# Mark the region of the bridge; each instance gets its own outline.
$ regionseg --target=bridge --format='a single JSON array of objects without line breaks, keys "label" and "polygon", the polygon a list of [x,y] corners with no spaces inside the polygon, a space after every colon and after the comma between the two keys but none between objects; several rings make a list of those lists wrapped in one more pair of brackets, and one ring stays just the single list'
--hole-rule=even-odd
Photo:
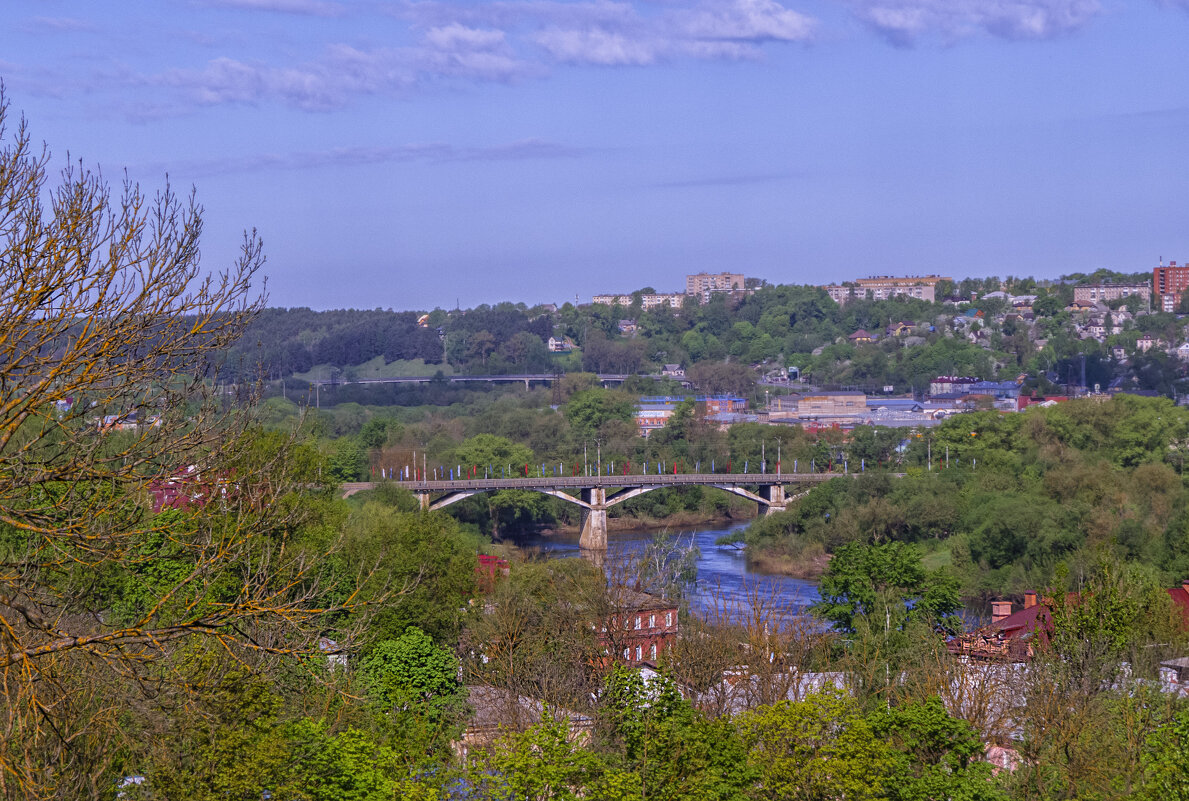
[{"label": "bridge", "polygon": [[[544,477],[410,481],[398,481],[397,485],[418,495],[421,510],[437,510],[480,493],[509,489],[541,492],[582,508],[580,548],[601,551],[607,549],[607,509],[624,501],[663,487],[686,486],[704,486],[717,488],[756,502],[762,515],[786,510],[788,503],[800,495],[786,493],[786,487],[820,484],[835,478],[859,475],[855,473],[783,473],[707,474],[676,474],[569,477]],[[344,497],[378,486],[376,482],[343,483]]]},{"label": "bridge", "polygon": [[[436,380],[459,384],[472,383],[524,383],[527,390],[532,383],[549,384],[558,379],[558,374],[547,373],[541,374],[462,375],[404,376],[380,378],[363,378],[349,379],[342,377],[323,379],[310,379],[309,384],[315,388],[340,386],[354,384],[427,384]],[[602,385],[621,384],[634,374],[622,374],[600,373],[596,376]],[[667,376],[653,374],[641,374],[640,377],[658,380]],[[679,379],[684,385],[689,382]]]}]

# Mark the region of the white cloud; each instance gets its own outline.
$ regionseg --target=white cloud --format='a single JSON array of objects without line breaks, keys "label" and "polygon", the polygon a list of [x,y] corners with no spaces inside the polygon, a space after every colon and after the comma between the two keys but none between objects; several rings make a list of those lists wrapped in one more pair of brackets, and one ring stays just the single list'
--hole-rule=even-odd
[{"label": "white cloud", "polygon": [[680,16],[678,20],[684,27],[686,35],[698,39],[723,39],[753,41],[802,41],[810,38],[813,30],[813,23],[811,19],[772,0],[734,0],[734,2],[707,3]]},{"label": "white cloud", "polygon": [[432,28],[425,34],[425,39],[429,44],[442,50],[475,49],[491,49],[504,45],[506,37],[504,31],[478,29],[466,27],[457,23],[452,23],[445,26]]},{"label": "white cloud", "polygon": [[[154,81],[180,90],[200,104],[281,102],[310,111],[341,108],[360,95],[402,93],[442,79],[497,82],[544,74],[559,63],[642,66],[675,59],[738,59],[759,57],[763,43],[804,41],[812,35],[813,20],[772,0],[677,0],[671,5],[637,7],[610,0],[570,3],[536,0],[454,5],[432,1],[397,5],[393,13],[408,19],[419,38],[407,46],[389,48],[339,44],[325,46],[321,54],[302,63],[282,66],[242,58],[220,57],[200,68],[172,70]],[[315,0],[216,0],[241,6],[304,7]]]},{"label": "white cloud", "polygon": [[935,34],[947,40],[954,40],[982,32],[1007,39],[1045,39],[1067,34],[1084,26],[1102,10],[1098,0],[857,0],[854,4],[859,17],[896,44],[910,44],[922,37]]},{"label": "white cloud", "polygon": [[651,17],[637,14],[616,20],[616,25],[592,23],[579,27],[550,27],[533,35],[532,39],[558,61],[610,65],[644,65],[675,58],[716,59],[754,58],[760,55],[759,45],[769,41],[796,42],[811,39],[814,26],[813,20],[772,0],[708,0],[692,6],[672,6]]},{"label": "white cloud", "polygon": [[411,47],[366,49],[340,44],[327,47],[319,58],[297,65],[285,67],[228,58],[214,59],[200,70],[174,70],[159,78],[159,82],[186,92],[200,104],[240,103],[251,104],[276,100],[307,110],[324,111],[345,107],[355,96],[402,93],[434,79],[451,78],[485,81],[507,81],[532,72],[532,66],[520,61],[507,45],[502,31],[471,29],[457,24],[427,30],[419,43]]},{"label": "white cloud", "polygon": [[545,30],[533,36],[533,40],[540,45],[557,61],[611,66],[618,65],[647,65],[659,60],[665,49],[663,41],[642,37],[631,37],[617,32],[594,28],[582,30]]}]

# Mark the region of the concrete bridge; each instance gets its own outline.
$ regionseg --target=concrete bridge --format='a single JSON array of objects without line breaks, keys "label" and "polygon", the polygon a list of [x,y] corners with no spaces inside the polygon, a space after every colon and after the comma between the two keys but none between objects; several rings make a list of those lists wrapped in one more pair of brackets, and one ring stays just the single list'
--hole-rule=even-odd
[{"label": "concrete bridge", "polygon": [[[501,479],[468,479],[432,481],[397,481],[397,485],[418,495],[422,510],[438,510],[477,494],[504,489],[513,489],[541,492],[582,508],[580,548],[601,551],[607,549],[607,510],[614,505],[659,488],[679,486],[704,486],[717,488],[756,502],[762,515],[786,510],[788,503],[808,490],[792,494],[786,492],[786,487],[815,485],[840,477],[851,477],[859,474],[815,473],[748,473],[744,474],[681,474],[569,477],[537,477]],[[375,481],[343,484],[344,497],[376,486]]]},{"label": "concrete bridge", "polygon": [[[456,375],[403,376],[382,378],[364,378],[348,379],[344,377],[311,379],[308,384],[315,388],[343,386],[353,384],[427,384],[437,380],[458,384],[475,383],[523,383],[528,390],[532,383],[550,384],[558,379],[558,374],[548,373],[544,374]],[[602,385],[621,384],[635,374],[622,374],[598,373],[597,378]],[[641,374],[640,377],[658,380],[666,377],[658,374]],[[688,385],[688,381],[682,381],[682,385]]]}]

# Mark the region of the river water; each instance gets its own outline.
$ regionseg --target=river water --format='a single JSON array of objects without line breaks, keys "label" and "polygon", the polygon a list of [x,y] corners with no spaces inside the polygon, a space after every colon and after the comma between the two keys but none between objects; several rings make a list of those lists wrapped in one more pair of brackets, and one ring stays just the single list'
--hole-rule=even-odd
[{"label": "river water", "polygon": [[[699,550],[697,585],[690,599],[694,608],[704,612],[717,608],[733,616],[754,603],[757,598],[770,607],[778,607],[786,612],[797,613],[818,599],[817,583],[811,581],[776,575],[768,575],[749,570],[743,552],[731,546],[716,545],[715,541],[723,535],[746,527],[746,522],[729,527],[713,526],[673,529],[671,533],[679,536],[684,545],[692,540]],[[517,538],[517,543],[526,548],[536,548],[550,557],[579,557],[578,533],[545,535],[528,535]],[[612,565],[641,550],[653,538],[655,531],[631,531],[609,532],[607,564]]]}]

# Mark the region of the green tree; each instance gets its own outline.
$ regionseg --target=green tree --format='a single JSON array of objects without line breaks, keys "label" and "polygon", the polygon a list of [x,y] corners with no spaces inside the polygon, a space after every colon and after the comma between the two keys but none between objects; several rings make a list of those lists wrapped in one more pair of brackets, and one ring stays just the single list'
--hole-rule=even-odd
[{"label": "green tree", "polygon": [[459,667],[457,659],[449,652],[435,644],[431,638],[418,628],[410,627],[398,639],[379,642],[359,664],[359,677],[383,730],[401,752],[414,759],[445,753],[451,740],[461,732],[461,723],[465,709],[465,691],[458,679]]},{"label": "green tree", "polygon": [[[381,743],[372,733],[365,730],[350,728],[336,735],[329,734],[323,725],[306,720],[299,731],[305,741],[306,754],[298,771],[303,796],[311,801],[388,801],[395,797],[400,784],[398,779],[402,774],[402,755],[395,750]],[[255,798],[260,796],[241,796]]]},{"label": "green tree", "polygon": [[458,522],[444,513],[400,512],[379,502],[369,502],[350,516],[345,525],[343,551],[326,559],[322,571],[349,592],[350,580],[362,570],[368,577],[356,597],[373,604],[389,594],[387,601],[374,611],[367,623],[368,643],[397,638],[411,626],[418,626],[441,643],[456,640],[462,621],[462,612],[473,593],[478,539],[464,534]]},{"label": "green tree", "polygon": [[622,393],[610,390],[592,389],[575,393],[566,404],[564,413],[577,437],[592,439],[597,434],[604,424],[611,420],[632,421],[634,410],[631,398]]},{"label": "green tree", "polygon": [[955,630],[961,625],[954,613],[961,607],[957,581],[945,573],[925,571],[915,547],[898,541],[879,545],[847,544],[838,549],[823,576],[819,587],[820,599],[810,608],[813,613],[845,632],[855,632],[855,619],[860,616],[882,620],[886,617],[889,625],[901,626],[907,618],[923,618],[945,628]]},{"label": "green tree", "polygon": [[872,721],[875,731],[881,736],[889,738],[898,755],[889,788],[889,797],[898,801],[1006,801],[1006,795],[992,780],[990,764],[981,761],[984,751],[979,733],[967,722],[949,715],[939,698],[934,696],[919,704],[909,704],[875,712]]},{"label": "green tree", "polygon": [[1182,708],[1173,719],[1153,731],[1147,736],[1142,757],[1143,775],[1143,784],[1136,797],[1145,801],[1189,801],[1189,708]]},{"label": "green tree", "polygon": [[638,672],[618,665],[608,677],[597,719],[601,744],[619,757],[623,766],[639,777],[642,798],[657,801],[692,801],[706,799],[717,801],[744,801],[755,775],[746,757],[746,751],[735,727],[725,720],[708,721],[694,710],[669,679],[661,676],[646,683]]},{"label": "green tree", "polygon": [[505,801],[575,801],[591,797],[588,788],[596,783],[602,772],[602,765],[593,753],[574,741],[570,735],[568,723],[563,717],[554,718],[547,708],[543,714],[541,722],[522,733],[509,734],[496,741],[486,752],[473,759],[468,772],[469,783],[479,791],[483,798]]},{"label": "green tree", "polygon": [[[504,476],[510,466],[513,476],[522,476],[526,465],[531,474],[536,475],[541,469],[533,452],[527,447],[506,438],[487,433],[480,433],[459,444],[453,451],[454,461],[463,465],[464,472],[473,468],[480,477],[488,472],[497,477]],[[503,527],[532,522],[544,515],[547,507],[544,497],[538,493],[520,490],[501,490],[484,494],[492,536],[498,536]]]},{"label": "green tree", "polygon": [[834,693],[814,694],[799,702],[783,701],[753,710],[740,718],[739,725],[751,764],[758,773],[758,781],[750,797],[777,801],[832,801],[843,798],[853,801],[871,801],[889,797],[897,763],[896,754],[861,714],[853,700]]},{"label": "green tree", "polygon": [[349,436],[340,438],[334,443],[328,462],[328,469],[329,477],[333,480],[343,482],[351,482],[365,480],[367,476],[367,451],[357,438]]}]

